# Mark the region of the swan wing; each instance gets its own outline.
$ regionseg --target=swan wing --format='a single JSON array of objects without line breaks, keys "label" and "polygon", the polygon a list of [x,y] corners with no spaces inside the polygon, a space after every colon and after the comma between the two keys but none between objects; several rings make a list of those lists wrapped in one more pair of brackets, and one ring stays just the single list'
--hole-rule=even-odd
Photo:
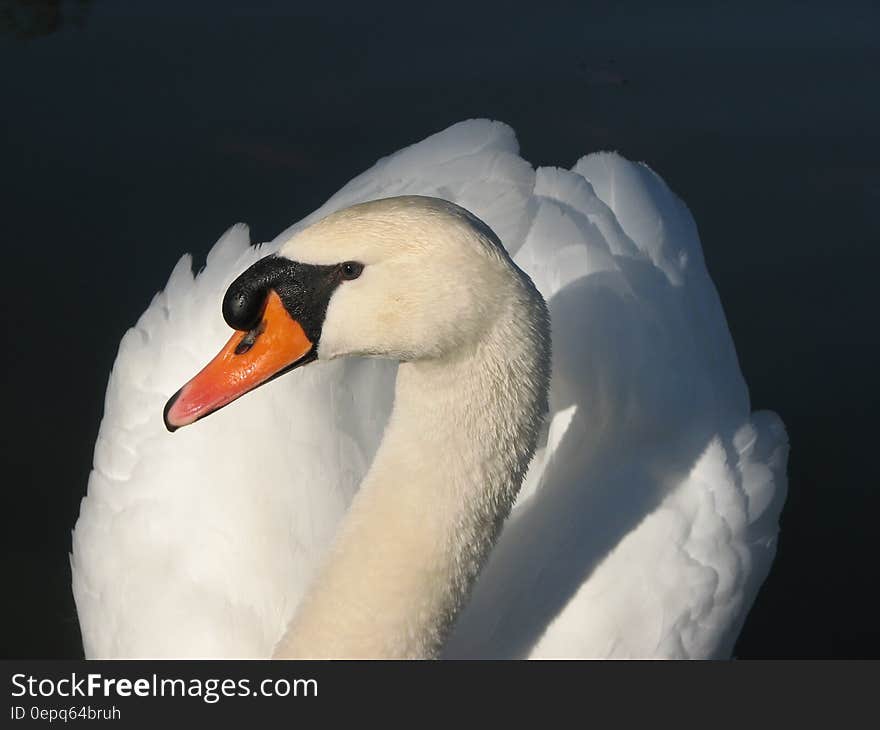
[{"label": "swan wing", "polygon": [[687,208],[650,169],[604,152],[583,158],[570,170],[538,168],[534,193],[534,216],[514,260],[531,275],[549,303],[553,328],[553,372],[548,440],[537,453],[516,506],[446,649],[450,657],[728,657],[750,606],[772,563],[786,483],[787,437],[780,419],[770,412],[751,414],[747,391],[717,293],[705,267],[695,225]]}]

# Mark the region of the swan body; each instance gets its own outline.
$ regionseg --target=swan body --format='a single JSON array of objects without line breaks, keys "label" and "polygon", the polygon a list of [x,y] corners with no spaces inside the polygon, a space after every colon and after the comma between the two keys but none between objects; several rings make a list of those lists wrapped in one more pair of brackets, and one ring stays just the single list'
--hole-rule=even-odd
[{"label": "swan body", "polygon": [[[186,255],[137,324],[123,339],[110,378],[89,486],[73,536],[72,577],[87,657],[301,655],[495,657],[726,657],[772,561],[786,484],[787,437],[781,421],[770,412],[753,413],[718,297],[705,269],[695,225],[686,208],[651,170],[606,153],[586,156],[570,170],[533,167],[519,157],[514,134],[503,124],[477,120],[459,124],[377,163],[308,217],[267,244],[251,248],[245,227],[232,227],[210,252],[204,271],[194,277]],[[217,306],[233,279],[269,253],[318,266],[367,255],[363,279],[347,282],[329,300],[315,364],[276,379],[199,423],[169,435],[161,422],[164,402],[217,351],[229,334]],[[553,325],[549,400],[542,394],[548,372],[544,299]],[[356,203],[397,196],[431,196],[460,205],[479,219],[435,199],[405,197],[352,209]]]}]

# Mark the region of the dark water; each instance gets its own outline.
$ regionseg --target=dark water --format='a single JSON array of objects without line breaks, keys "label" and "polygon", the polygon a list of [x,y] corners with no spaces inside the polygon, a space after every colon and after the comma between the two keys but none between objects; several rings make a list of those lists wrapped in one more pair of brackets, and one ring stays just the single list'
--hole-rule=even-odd
[{"label": "dark water", "polygon": [[249,222],[254,240],[266,240],[308,212],[375,159],[466,117],[485,116],[509,122],[519,134],[523,155],[534,163],[570,166],[582,153],[607,148],[650,163],[686,201],[697,219],[709,268],[722,298],[755,407],[780,411],[791,435],[790,494],[783,518],[778,559],[737,645],[738,657],[880,657],[877,525],[880,506],[876,463],[880,206],[880,10],[872,3],[742,3],[733,9],[706,3],[536,3],[530,7],[408,3],[348,11],[336,2],[293,11],[290,3],[263,3],[259,12],[231,2],[189,3],[185,12],[157,2],[0,2],[0,197],[2,201],[3,437],[3,655],[14,657],[80,656],[81,649],[69,581],[69,538],[86,485],[107,377],[120,337],[142,312],[182,252],[192,250],[198,263],[222,231],[236,220]]}]

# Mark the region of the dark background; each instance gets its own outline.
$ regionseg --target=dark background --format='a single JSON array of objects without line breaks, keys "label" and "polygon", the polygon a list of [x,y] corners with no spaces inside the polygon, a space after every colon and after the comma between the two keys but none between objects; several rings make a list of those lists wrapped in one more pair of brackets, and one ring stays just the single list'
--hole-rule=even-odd
[{"label": "dark background", "polygon": [[192,251],[198,265],[219,235],[236,220],[250,223],[254,240],[269,240],[379,158],[464,118],[482,116],[508,121],[518,132],[523,156],[534,164],[571,166],[583,153],[609,148],[650,164],[689,205],[698,223],[709,269],[721,295],[755,407],[779,411],[792,442],[789,498],[783,514],[778,557],[737,644],[737,657],[880,657],[876,442],[880,210],[880,10],[872,2],[694,3],[621,2],[500,4],[407,3],[188,3],[0,0],[0,170],[3,348],[2,533],[2,655],[10,658],[81,656],[67,557],[102,412],[104,388],[119,339],[162,286],[181,252]]}]

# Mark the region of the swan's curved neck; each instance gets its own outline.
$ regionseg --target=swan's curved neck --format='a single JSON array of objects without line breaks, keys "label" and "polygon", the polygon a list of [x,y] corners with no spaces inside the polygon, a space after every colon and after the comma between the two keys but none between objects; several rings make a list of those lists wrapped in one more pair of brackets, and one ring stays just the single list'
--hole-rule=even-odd
[{"label": "swan's curved neck", "polygon": [[327,561],[275,651],[276,657],[431,657],[437,653],[514,500],[534,450],[546,403],[549,353],[543,300],[538,297],[514,303],[479,346],[446,360],[400,364],[393,413],[375,459],[351,507]]}]

